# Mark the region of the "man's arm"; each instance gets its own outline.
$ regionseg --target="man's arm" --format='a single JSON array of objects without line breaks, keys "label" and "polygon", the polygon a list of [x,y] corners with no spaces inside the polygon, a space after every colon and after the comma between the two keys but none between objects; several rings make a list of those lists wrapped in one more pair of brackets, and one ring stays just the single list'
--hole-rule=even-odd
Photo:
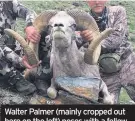
[{"label": "man's arm", "polygon": [[[128,32],[127,25],[126,11],[125,8],[124,8],[120,6],[112,9],[115,9],[116,12],[114,13],[113,11],[113,14],[109,15],[109,24],[111,25],[108,26],[114,29],[112,30],[114,30],[112,34],[109,35],[106,39],[102,40],[102,53],[114,52],[116,49],[120,47],[123,42],[124,44],[124,41],[127,41],[127,36]],[[93,40],[92,37],[92,35],[90,31],[83,31],[82,33],[81,31],[81,36],[86,40],[90,42]],[[111,22],[111,24],[110,23]]]},{"label": "man's arm", "polygon": [[36,13],[33,11],[27,8],[23,5],[18,2],[18,0],[14,0],[12,1],[13,5],[13,11],[16,15],[17,14],[18,17],[24,19],[26,22],[26,26],[31,26],[33,22],[35,17],[36,17]]},{"label": "man's arm", "polygon": [[2,57],[10,61],[11,63],[12,61],[12,64],[16,67],[20,66],[21,67],[25,67],[29,69],[36,68],[34,67],[40,66],[38,65],[42,62],[40,60],[37,64],[33,65],[29,65],[28,61],[26,56],[23,56],[22,58],[19,56],[13,51],[8,47],[3,45],[0,49],[1,54],[0,55]]},{"label": "man's arm", "polygon": [[34,43],[38,43],[40,39],[40,35],[36,29],[33,25],[34,20],[36,16],[36,13],[34,11],[30,10],[22,5],[23,4],[18,3],[18,1],[16,0],[14,0],[12,1],[13,5],[13,9],[15,13],[16,13],[18,17],[25,19],[26,23],[25,34],[26,32],[26,38],[29,42],[30,41]]},{"label": "man's arm", "polygon": [[[112,26],[112,27],[114,30],[114,32],[108,36],[105,40],[102,41],[102,48],[104,51],[109,50],[114,50],[118,48],[125,39],[127,35],[128,32],[127,27],[127,19],[126,12],[125,8],[124,8],[120,6],[119,7],[115,15],[114,16],[114,22]],[[112,17],[112,22],[113,20],[113,15]],[[109,17],[111,17],[110,15]]]}]

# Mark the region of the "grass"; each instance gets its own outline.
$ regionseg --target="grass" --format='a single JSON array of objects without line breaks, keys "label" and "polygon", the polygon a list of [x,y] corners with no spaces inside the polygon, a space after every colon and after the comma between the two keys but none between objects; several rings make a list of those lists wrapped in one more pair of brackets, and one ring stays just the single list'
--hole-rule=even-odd
[{"label": "grass", "polygon": [[[73,2],[67,1],[69,2],[59,1],[54,1],[56,2],[50,1],[21,1],[21,3],[22,3],[28,8],[33,10],[38,14],[45,10],[50,9],[57,9],[62,10],[66,8],[71,8],[69,9],[75,8],[75,6],[71,4],[73,4]],[[129,39],[132,43],[132,44],[135,49],[135,11],[134,13],[135,9],[135,1],[114,1],[110,2],[110,4],[117,5],[119,4],[124,6],[126,9],[127,14],[128,18],[129,34]],[[123,103],[129,103],[130,97],[129,97],[124,89],[122,89],[120,97],[120,102]],[[19,19],[17,22],[17,30],[20,34],[24,36],[24,30],[23,30],[25,26],[23,21]],[[86,3],[87,2],[76,2],[76,6],[78,3],[79,7],[77,8],[82,9],[88,11],[89,9]]]},{"label": "grass", "polygon": [[123,104],[133,104],[129,101],[131,101],[131,99],[128,95],[126,91],[125,89],[124,91],[123,87],[120,94],[120,103]]}]

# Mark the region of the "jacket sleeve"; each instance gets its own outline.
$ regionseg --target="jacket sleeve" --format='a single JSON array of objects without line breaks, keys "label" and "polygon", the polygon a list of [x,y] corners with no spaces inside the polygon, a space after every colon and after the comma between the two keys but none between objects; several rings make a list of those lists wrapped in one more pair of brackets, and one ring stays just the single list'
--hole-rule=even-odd
[{"label": "jacket sleeve", "polygon": [[14,0],[12,1],[13,5],[13,11],[16,15],[17,14],[18,17],[24,19],[26,22],[26,26],[32,25],[33,22],[35,17],[36,17],[36,13],[33,11],[27,8],[23,5],[18,2],[17,0]]},{"label": "jacket sleeve", "polygon": [[[114,32],[108,36],[105,40],[102,41],[102,49],[104,50],[108,49],[106,50],[114,50],[118,48],[125,39],[128,33],[127,23],[127,19],[126,12],[125,8],[124,8],[120,6],[119,7],[114,15],[113,15],[114,17],[108,18],[112,21],[114,21],[112,26],[114,27],[112,27],[114,31]],[[114,18],[114,20],[112,19]]]}]

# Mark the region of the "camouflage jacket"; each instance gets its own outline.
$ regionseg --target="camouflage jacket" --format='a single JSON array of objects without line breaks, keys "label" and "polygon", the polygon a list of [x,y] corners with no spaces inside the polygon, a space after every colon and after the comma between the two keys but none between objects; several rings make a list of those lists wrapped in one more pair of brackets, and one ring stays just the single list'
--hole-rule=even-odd
[{"label": "camouflage jacket", "polygon": [[120,6],[108,6],[107,9],[108,20],[106,26],[106,28],[113,28],[114,32],[110,35],[104,40],[102,42],[102,51],[103,53],[114,52],[118,54],[123,57],[126,57],[130,52],[131,54],[132,50],[130,43],[128,41],[128,33],[127,18],[126,11],[124,7]]},{"label": "camouflage jacket", "polygon": [[0,1],[0,23],[1,33],[2,31],[2,30],[6,28],[10,28],[15,29],[16,18],[21,18],[25,20],[26,20],[26,25],[28,25],[32,24],[32,21],[33,23],[35,17],[35,13],[34,11],[30,11],[29,9],[25,7],[16,0],[11,0],[13,1]]},{"label": "camouflage jacket", "polygon": [[[121,56],[121,59],[126,58],[129,54],[133,52],[133,50],[130,43],[128,41],[128,32],[127,17],[125,8],[121,6],[109,6],[105,7],[107,8],[107,17],[106,28],[112,28],[114,30],[113,33],[109,35],[106,39],[102,40],[101,46],[102,44],[101,54],[108,53],[116,53]],[[78,48],[79,47],[81,43],[84,43],[82,39],[82,41],[83,42],[79,41],[79,45],[77,41]],[[79,40],[81,40],[80,38]]]},{"label": "camouflage jacket", "polygon": [[[6,28],[9,28],[14,30],[15,28],[16,19],[19,18],[21,18],[25,20],[26,22],[26,26],[32,25],[33,20],[34,22],[35,15],[36,15],[34,11],[30,11],[29,9],[25,7],[16,0],[11,0],[13,1],[0,1],[0,45],[1,53],[2,51],[6,53],[6,49],[9,57],[9,54],[11,54],[10,56],[16,57],[17,58],[21,58],[17,55],[13,55],[15,54],[11,51],[13,50],[17,51],[18,50],[22,50],[19,44],[12,39],[14,38],[4,35],[4,31],[2,31]],[[17,62],[17,60],[21,60],[19,59],[13,60],[13,59],[11,60],[16,62],[14,63],[18,63]],[[5,46],[7,46],[10,48],[5,48]],[[9,49],[12,49],[10,52]],[[19,61],[18,61],[19,64],[21,62]],[[3,49],[2,47],[3,45]],[[6,55],[5,57],[7,57]]]}]

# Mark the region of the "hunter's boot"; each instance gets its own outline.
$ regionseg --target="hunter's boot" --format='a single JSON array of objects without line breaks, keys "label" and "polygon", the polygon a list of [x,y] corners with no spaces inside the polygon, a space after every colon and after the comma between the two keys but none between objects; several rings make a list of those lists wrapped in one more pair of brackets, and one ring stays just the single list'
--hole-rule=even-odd
[{"label": "hunter's boot", "polygon": [[9,82],[10,85],[14,86],[17,91],[25,95],[28,95],[33,93],[37,90],[36,89],[35,85],[34,85],[30,82],[25,79],[22,75],[21,73],[16,70],[15,70],[13,71],[12,71],[8,73],[10,77],[8,82]]},{"label": "hunter's boot", "polygon": [[38,94],[42,96],[45,96],[46,98],[47,94],[47,90],[49,87],[51,83],[52,74],[51,73],[47,74],[42,73],[40,76],[36,74],[32,73],[29,73],[29,77],[28,75],[26,79],[28,80],[36,86]]},{"label": "hunter's boot", "polygon": [[44,80],[37,79],[34,83],[36,86],[38,91],[38,95],[39,94],[46,97],[47,95],[47,89],[49,88],[49,84]]}]

